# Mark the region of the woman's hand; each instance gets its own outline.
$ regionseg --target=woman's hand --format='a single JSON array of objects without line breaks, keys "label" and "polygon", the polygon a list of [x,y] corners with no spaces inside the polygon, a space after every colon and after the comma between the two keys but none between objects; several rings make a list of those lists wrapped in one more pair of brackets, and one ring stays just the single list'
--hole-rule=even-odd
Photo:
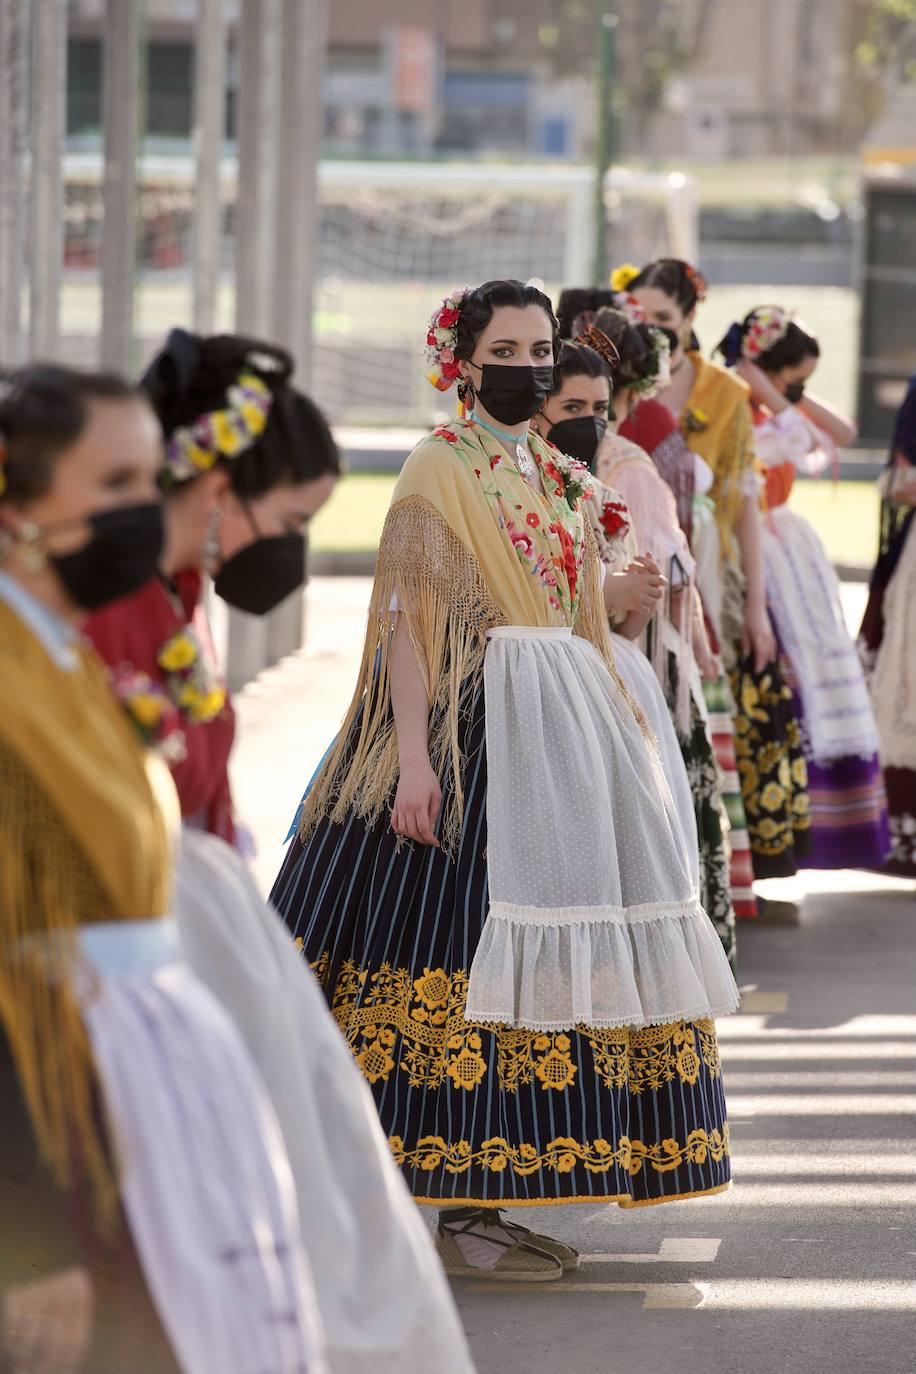
[{"label": "woman's hand", "polygon": [[645,613],[648,620],[654,612],[663,594],[666,581],[653,561],[648,557],[634,561],[623,573],[609,574],[605,579],[604,587],[606,608],[609,614]]},{"label": "woman's hand", "polygon": [[442,797],[440,784],[428,757],[402,764],[391,820],[392,829],[399,835],[436,848],[441,845],[434,832],[441,808]]},{"label": "woman's hand", "polygon": [[736,365],[734,370],[749,386],[753,400],[759,405],[764,405],[775,415],[789,408],[789,403],[785,397],[778,389],[765,371],[757,365],[745,359],[741,359]]},{"label": "woman's hand", "polygon": [[755,671],[760,674],[767,665],[776,660],[778,650],[775,635],[765,606],[749,601],[746,609],[743,633],[743,650],[745,655],[753,654]]},{"label": "woman's hand", "polygon": [[94,1312],[94,1295],[90,1276],[84,1268],[76,1267],[50,1275],[37,1281],[10,1288],[3,1297],[0,1319],[0,1347],[8,1368],[19,1374],[77,1374],[82,1369],[91,1338]]}]

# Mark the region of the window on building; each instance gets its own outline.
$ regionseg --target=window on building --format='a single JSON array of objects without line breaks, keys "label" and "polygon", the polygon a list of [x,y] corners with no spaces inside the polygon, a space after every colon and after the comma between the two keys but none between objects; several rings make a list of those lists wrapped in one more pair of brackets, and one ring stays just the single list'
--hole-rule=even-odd
[{"label": "window on building", "polygon": [[164,42],[150,41],[147,57],[147,127],[151,136],[189,138],[192,130],[193,116],[193,45],[187,42]]},{"label": "window on building", "polygon": [[90,38],[70,39],[68,46],[67,101],[67,134],[73,136],[99,132],[102,127],[102,45],[100,39]]}]

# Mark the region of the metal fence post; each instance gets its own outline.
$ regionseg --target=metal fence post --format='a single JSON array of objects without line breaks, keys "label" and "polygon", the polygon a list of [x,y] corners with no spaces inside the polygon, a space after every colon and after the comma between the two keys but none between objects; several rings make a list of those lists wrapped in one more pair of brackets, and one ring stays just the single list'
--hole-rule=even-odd
[{"label": "metal fence post", "polygon": [[[274,333],[274,281],[279,267],[275,255],[279,145],[281,26],[280,0],[242,0],[239,33],[238,177],[236,255],[236,328],[239,333],[272,339]],[[228,621],[227,668],[230,685],[237,686],[252,678],[269,663],[269,627],[266,620],[231,610]]]},{"label": "metal fence post", "polygon": [[33,357],[54,358],[58,353],[64,240],[63,153],[66,135],[67,25],[67,0],[45,0],[36,6],[33,41],[32,156],[32,218],[30,284],[30,348]]},{"label": "metal fence post", "polygon": [[128,370],[133,348],[134,297],[136,262],[136,161],[141,102],[140,25],[143,0],[106,0],[104,70],[104,217],[102,239],[102,317],[101,366],[122,371]]},{"label": "metal fence post", "polygon": [[[312,304],[318,236],[317,171],[323,124],[321,80],[327,30],[327,0],[283,0],[280,124],[280,168],[275,258],[279,268],[274,281],[274,336],[289,349],[296,361],[296,381],[303,386],[310,385],[312,355]],[[304,599],[297,592],[272,614],[268,620],[267,663],[274,663],[303,644]]]},{"label": "metal fence post", "polygon": [[25,268],[24,255],[24,211],[25,189],[24,168],[27,120],[29,0],[0,0],[0,365],[16,365],[24,359],[24,335],[22,315],[22,291]]},{"label": "metal fence post", "polygon": [[221,217],[221,162],[225,133],[226,100],[227,40],[224,0],[199,0],[195,55],[195,125],[194,129],[195,181],[193,239],[193,320],[195,330],[205,335],[214,333],[220,277]]}]

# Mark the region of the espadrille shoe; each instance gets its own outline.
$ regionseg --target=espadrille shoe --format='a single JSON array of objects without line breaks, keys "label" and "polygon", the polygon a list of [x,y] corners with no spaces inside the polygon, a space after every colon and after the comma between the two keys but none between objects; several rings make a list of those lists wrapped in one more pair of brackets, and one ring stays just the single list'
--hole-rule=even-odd
[{"label": "espadrille shoe", "polygon": [[[502,1223],[494,1209],[456,1209],[453,1218],[440,1220],[436,1237],[436,1248],[446,1273],[451,1278],[493,1279],[502,1282],[547,1282],[561,1278],[564,1271],[563,1264],[558,1258],[525,1239],[511,1239],[509,1231]],[[495,1250],[501,1251],[494,1264],[493,1255]],[[458,1243],[458,1237],[462,1238],[464,1254]]]},{"label": "espadrille shoe", "polygon": [[579,1269],[580,1255],[573,1247],[501,1217],[500,1226],[518,1238],[553,1256],[560,1261],[565,1272]]}]

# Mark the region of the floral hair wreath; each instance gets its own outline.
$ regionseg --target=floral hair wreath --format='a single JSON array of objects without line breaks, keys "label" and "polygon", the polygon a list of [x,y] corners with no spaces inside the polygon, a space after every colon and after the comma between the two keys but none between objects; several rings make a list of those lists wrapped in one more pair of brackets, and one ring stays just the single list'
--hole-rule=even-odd
[{"label": "floral hair wreath", "polygon": [[[212,469],[220,458],[233,459],[249,449],[265,430],[273,401],[273,393],[265,381],[253,371],[244,370],[227,392],[227,404],[225,408],[201,415],[190,425],[176,429],[167,441],[162,486],[167,489],[177,486]],[[249,362],[253,365],[260,361],[252,357]]]},{"label": "floral hair wreath", "polygon": [[458,333],[458,324],[462,308],[468,296],[472,294],[473,288],[466,286],[454,291],[442,301],[430,318],[426,340],[426,358],[431,365],[426,374],[427,380],[439,391],[448,391],[460,378],[460,370],[455,355]]},{"label": "floral hair wreath", "polygon": [[633,384],[633,389],[642,401],[651,399],[660,392],[666,390],[671,382],[671,347],[669,339],[664,331],[654,326],[649,326],[647,331],[652,363],[650,372]]},{"label": "floral hair wreath", "polygon": [[741,359],[755,363],[785,337],[794,319],[794,313],[777,306],[763,306],[752,311],[744,323],[735,322],[730,327],[723,341],[722,350],[726,366],[732,367]]}]

